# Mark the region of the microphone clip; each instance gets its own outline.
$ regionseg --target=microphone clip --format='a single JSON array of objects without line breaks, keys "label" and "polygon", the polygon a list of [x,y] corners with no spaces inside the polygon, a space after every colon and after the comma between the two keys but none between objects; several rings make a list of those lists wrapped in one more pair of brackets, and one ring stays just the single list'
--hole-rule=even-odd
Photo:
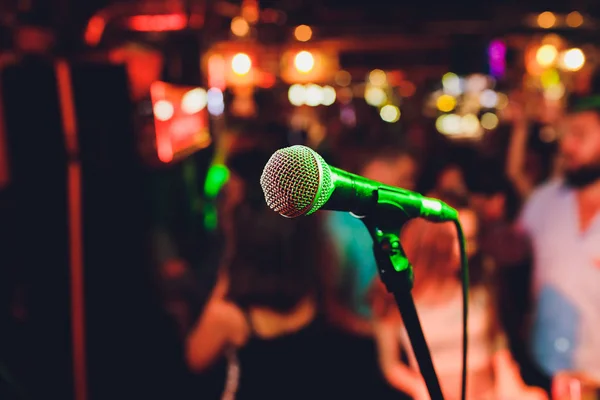
[{"label": "microphone clip", "polygon": [[374,244],[374,252],[381,280],[386,286],[388,292],[393,293],[399,290],[410,292],[413,286],[414,278],[413,268],[405,253],[400,241],[399,234],[390,230],[384,230],[377,227],[369,228]]}]

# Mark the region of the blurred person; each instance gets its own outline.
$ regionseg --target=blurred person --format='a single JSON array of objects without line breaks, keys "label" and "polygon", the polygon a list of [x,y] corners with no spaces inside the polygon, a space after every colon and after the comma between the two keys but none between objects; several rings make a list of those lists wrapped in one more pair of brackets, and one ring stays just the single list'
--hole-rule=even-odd
[{"label": "blurred person", "polygon": [[526,329],[527,313],[530,308],[531,268],[531,260],[529,256],[529,244],[521,235],[515,234],[513,227],[521,207],[520,195],[510,180],[498,169],[482,168],[471,188],[472,203],[481,221],[481,227],[479,235],[481,253],[485,268],[490,269],[496,278],[496,290],[499,318],[505,330],[512,353],[521,366],[523,375],[527,380],[530,369],[530,360],[526,348]]},{"label": "blurred person", "polygon": [[194,371],[206,370],[227,354],[234,354],[235,363],[231,364],[226,392],[235,392],[236,399],[291,399],[324,398],[332,387],[330,359],[328,352],[331,348],[324,333],[318,306],[320,274],[322,270],[318,257],[319,240],[317,218],[291,220],[283,218],[266,207],[252,207],[242,204],[234,212],[232,224],[235,232],[233,253],[223,267],[219,284],[187,339],[187,361]]},{"label": "blurred person", "polygon": [[[337,212],[327,212],[325,220],[325,228],[328,234],[328,239],[332,245],[337,266],[334,270],[332,280],[332,297],[329,303],[329,313],[334,323],[350,332],[363,336],[370,337],[372,332],[371,319],[371,310],[367,297],[368,292],[378,272],[373,253],[373,243],[369,232],[362,222],[349,213]],[[410,190],[414,190],[417,171],[417,162],[413,155],[406,151],[393,149],[376,152],[365,162],[359,173],[366,178],[381,182],[387,185],[400,187]]]},{"label": "blurred person", "polygon": [[[403,246],[414,267],[415,278],[412,292],[424,333],[445,399],[460,399],[462,346],[462,290],[459,275],[460,261],[459,244],[454,225],[450,223],[436,224],[421,220],[414,220],[409,223],[401,234]],[[467,253],[471,263],[471,281],[469,304],[469,334],[467,393],[467,399],[479,400],[492,399],[545,399],[545,395],[541,389],[527,387],[521,379],[518,367],[509,351],[495,311],[493,294],[481,266],[474,263],[478,255],[477,239],[478,221],[475,212],[466,205],[466,201],[445,196],[443,200],[457,208],[465,236]],[[375,317],[375,336],[377,341],[380,367],[392,386],[418,400],[430,398],[394,300],[379,283],[372,298]],[[403,350],[407,356],[408,365],[403,362],[400,355]]]},{"label": "blurred person", "polygon": [[536,365],[541,369],[540,384],[549,387],[551,378],[563,370],[585,374],[596,381],[600,381],[600,336],[597,332],[600,327],[600,292],[597,287],[600,282],[600,232],[600,96],[596,94],[581,98],[572,98],[565,117],[560,145],[560,150],[564,165],[563,178],[553,179],[535,190],[526,203],[518,222],[518,231],[526,234],[531,239],[534,259],[533,280],[533,316],[531,338],[531,352]]}]

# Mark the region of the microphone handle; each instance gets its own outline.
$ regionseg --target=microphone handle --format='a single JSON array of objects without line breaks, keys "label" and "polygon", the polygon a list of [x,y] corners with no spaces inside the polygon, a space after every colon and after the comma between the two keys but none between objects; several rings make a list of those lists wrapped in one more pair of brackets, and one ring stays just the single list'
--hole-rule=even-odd
[{"label": "microphone handle", "polygon": [[[379,220],[397,224],[401,224],[412,218],[420,217],[435,222],[454,221],[457,217],[457,211],[439,200],[425,197],[418,193],[408,190],[383,184],[349,172],[334,167],[329,166],[334,184],[334,191],[323,208],[335,211],[348,211],[360,216],[376,214]],[[401,210],[404,212],[399,214],[397,210]]]}]

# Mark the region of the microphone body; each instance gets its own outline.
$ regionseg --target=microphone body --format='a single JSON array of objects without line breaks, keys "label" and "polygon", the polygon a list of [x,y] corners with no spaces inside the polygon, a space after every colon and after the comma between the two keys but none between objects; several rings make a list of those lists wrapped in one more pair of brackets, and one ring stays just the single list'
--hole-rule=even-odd
[{"label": "microphone body", "polygon": [[274,153],[264,168],[261,178],[261,185],[265,195],[265,199],[270,208],[286,217],[292,218],[304,215],[309,215],[320,209],[326,210],[351,212],[357,216],[376,218],[378,222],[398,226],[412,218],[424,218],[433,222],[452,221],[457,218],[457,211],[437,199],[428,198],[411,191],[383,184],[328,165],[319,154],[307,147],[298,145],[281,149]]},{"label": "microphone body", "polygon": [[402,222],[414,218],[423,218],[435,222],[451,221],[455,219],[458,212],[439,200],[426,197],[412,191],[383,184],[329,165],[334,185],[333,191],[327,202],[319,209],[335,211],[347,211],[359,216],[368,216],[375,215],[386,220]]}]

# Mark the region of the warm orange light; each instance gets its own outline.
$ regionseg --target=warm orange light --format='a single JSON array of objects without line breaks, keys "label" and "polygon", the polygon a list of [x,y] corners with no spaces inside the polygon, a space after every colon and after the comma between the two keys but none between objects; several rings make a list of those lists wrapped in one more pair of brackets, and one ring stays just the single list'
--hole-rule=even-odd
[{"label": "warm orange light", "polygon": [[286,52],[282,58],[282,62],[281,79],[288,84],[300,83],[305,84],[313,83],[324,84],[334,82],[334,78],[336,73],[339,69],[337,54],[332,51],[315,50],[292,51]]},{"label": "warm orange light", "polygon": [[311,38],[313,33],[311,28],[309,26],[305,25],[301,25],[295,28],[294,35],[296,39],[297,40],[303,42],[309,41]]},{"label": "warm orange light", "polygon": [[234,73],[238,75],[247,75],[250,71],[252,66],[252,62],[250,58],[247,54],[243,53],[237,53],[232,59],[231,63],[231,67]]},{"label": "warm orange light", "polygon": [[231,30],[233,34],[239,37],[242,37],[247,35],[250,29],[249,23],[242,17],[236,17],[232,19],[231,26]]},{"label": "warm orange light", "polygon": [[183,30],[187,24],[187,19],[185,15],[181,14],[172,14],[168,15],[142,15],[134,16],[129,19],[129,26],[133,31],[153,32],[174,31]]},{"label": "warm orange light", "polygon": [[551,12],[547,11],[540,14],[537,19],[538,25],[542,28],[548,29],[549,28],[553,27],[556,22],[556,16]]},{"label": "warm orange light", "polygon": [[259,6],[257,0],[244,0],[242,6],[241,14],[248,22],[252,23],[256,23],[259,18]]},{"label": "warm orange light", "polygon": [[299,72],[306,73],[310,72],[313,69],[315,62],[313,55],[307,51],[301,51],[296,55],[294,60],[294,64],[296,68]]},{"label": "warm orange light", "polygon": [[569,13],[566,18],[566,22],[569,27],[575,28],[579,27],[583,24],[584,20],[582,14],[576,11],[575,11],[570,13]]}]

